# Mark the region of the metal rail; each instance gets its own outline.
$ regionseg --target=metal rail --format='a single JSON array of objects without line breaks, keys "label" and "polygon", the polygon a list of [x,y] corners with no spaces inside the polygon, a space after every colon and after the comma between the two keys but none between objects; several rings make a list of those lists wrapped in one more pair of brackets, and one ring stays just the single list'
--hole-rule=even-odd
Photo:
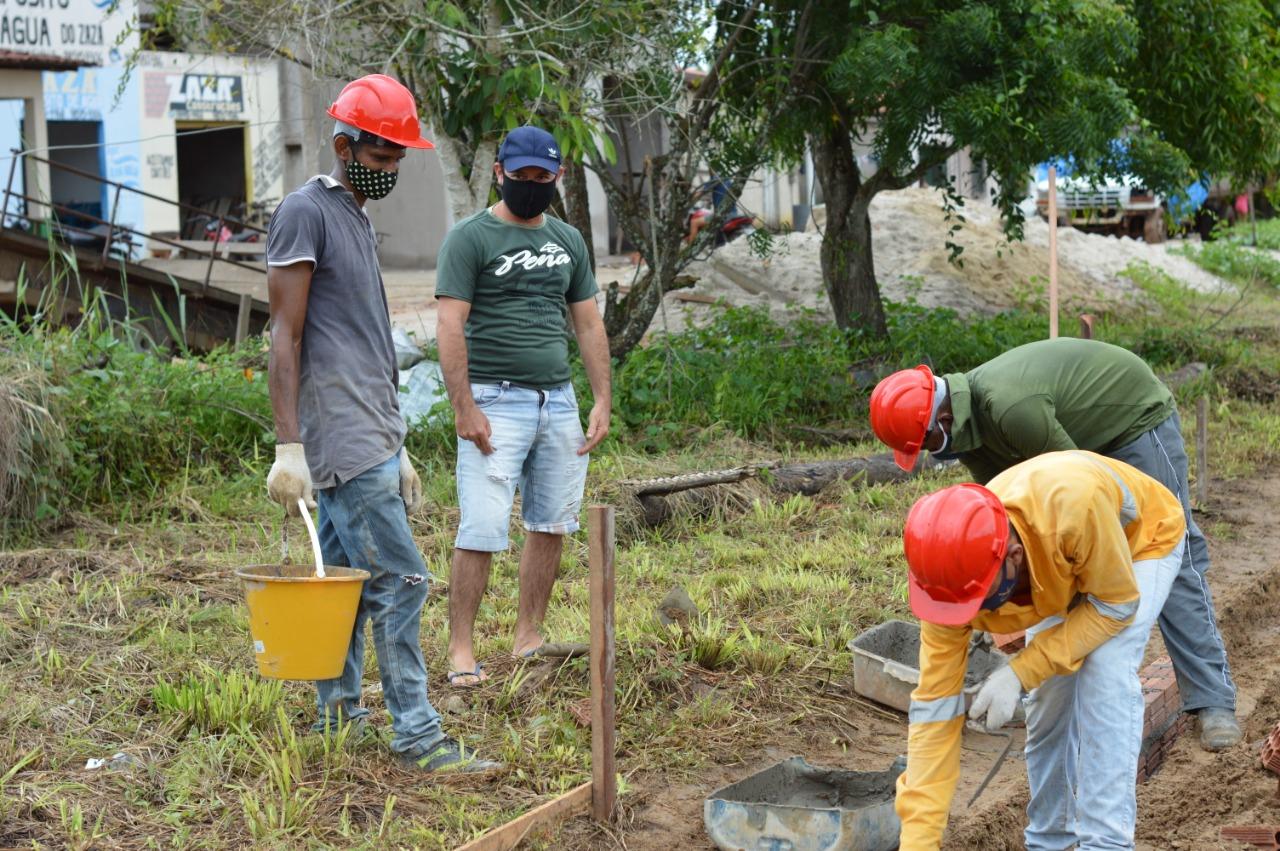
[{"label": "metal rail", "polygon": [[[184,243],[118,223],[116,218],[121,192],[126,191],[217,221],[214,240],[209,241],[208,261],[203,282],[203,290],[207,292],[210,285],[215,260],[263,274],[267,272],[264,266],[247,263],[218,254],[223,230],[227,224],[259,233],[264,237],[263,250],[264,255],[266,229],[223,214],[161,196],[43,157],[14,149],[3,201],[0,205],[0,220],[6,216],[10,199],[20,199],[24,205],[35,204],[108,227],[105,237],[91,229],[65,223],[56,218],[46,224],[53,231],[71,231],[105,239],[100,260],[105,263],[117,238],[117,231],[130,236],[128,243],[132,246],[132,236],[174,247],[180,251],[204,257],[206,252],[192,247],[190,239]],[[19,160],[25,157],[47,165],[51,168],[89,179],[114,189],[109,220],[42,198],[15,191],[13,185]],[[24,215],[25,220],[33,223],[38,220]]]}]

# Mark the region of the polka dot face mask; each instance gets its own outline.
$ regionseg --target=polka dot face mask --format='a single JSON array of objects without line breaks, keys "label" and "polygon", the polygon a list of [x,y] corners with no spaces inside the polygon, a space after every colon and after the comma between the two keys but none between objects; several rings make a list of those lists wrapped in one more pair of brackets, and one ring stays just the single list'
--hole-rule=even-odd
[{"label": "polka dot face mask", "polygon": [[375,200],[383,198],[389,194],[395,186],[398,178],[398,172],[394,172],[371,169],[358,161],[354,157],[346,163],[346,173],[351,184],[355,189],[368,199]]}]

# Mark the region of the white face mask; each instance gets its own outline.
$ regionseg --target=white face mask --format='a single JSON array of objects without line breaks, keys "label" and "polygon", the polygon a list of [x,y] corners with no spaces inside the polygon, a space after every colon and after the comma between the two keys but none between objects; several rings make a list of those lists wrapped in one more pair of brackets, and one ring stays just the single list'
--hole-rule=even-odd
[{"label": "white face mask", "polygon": [[940,409],[947,396],[947,389],[945,381],[934,375],[934,394],[931,417],[926,433],[937,427],[944,435],[942,447],[930,453],[935,456],[945,453],[950,441],[950,433],[938,424],[937,420]]}]

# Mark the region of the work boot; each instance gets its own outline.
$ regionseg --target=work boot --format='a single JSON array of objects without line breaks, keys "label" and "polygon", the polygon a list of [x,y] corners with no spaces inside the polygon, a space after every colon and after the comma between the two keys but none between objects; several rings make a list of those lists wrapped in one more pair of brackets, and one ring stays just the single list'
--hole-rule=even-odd
[{"label": "work boot", "polygon": [[1197,713],[1200,732],[1200,742],[1203,749],[1211,752],[1222,751],[1238,743],[1243,736],[1232,709],[1215,707],[1203,708]]},{"label": "work boot", "polygon": [[405,756],[401,759],[410,767],[429,772],[477,773],[500,769],[504,767],[503,763],[476,758],[474,751],[466,749],[461,743],[450,737],[446,737],[437,744],[424,753],[411,756]]}]

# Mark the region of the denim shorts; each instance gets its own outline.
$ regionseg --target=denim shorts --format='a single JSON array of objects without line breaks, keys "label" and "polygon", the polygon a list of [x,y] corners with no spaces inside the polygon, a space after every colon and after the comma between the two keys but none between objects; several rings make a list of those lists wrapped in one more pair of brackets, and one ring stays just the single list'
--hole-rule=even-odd
[{"label": "denim shorts", "polygon": [[578,519],[589,458],[576,452],[586,443],[572,383],[547,390],[535,390],[503,382],[495,384],[471,384],[473,399],[490,422],[492,454],[485,455],[470,441],[459,439],[456,476],[461,520],[454,547],[475,551],[494,552],[507,550],[510,516],[517,487],[521,495],[522,518],[527,531],[566,535],[581,528]]}]

